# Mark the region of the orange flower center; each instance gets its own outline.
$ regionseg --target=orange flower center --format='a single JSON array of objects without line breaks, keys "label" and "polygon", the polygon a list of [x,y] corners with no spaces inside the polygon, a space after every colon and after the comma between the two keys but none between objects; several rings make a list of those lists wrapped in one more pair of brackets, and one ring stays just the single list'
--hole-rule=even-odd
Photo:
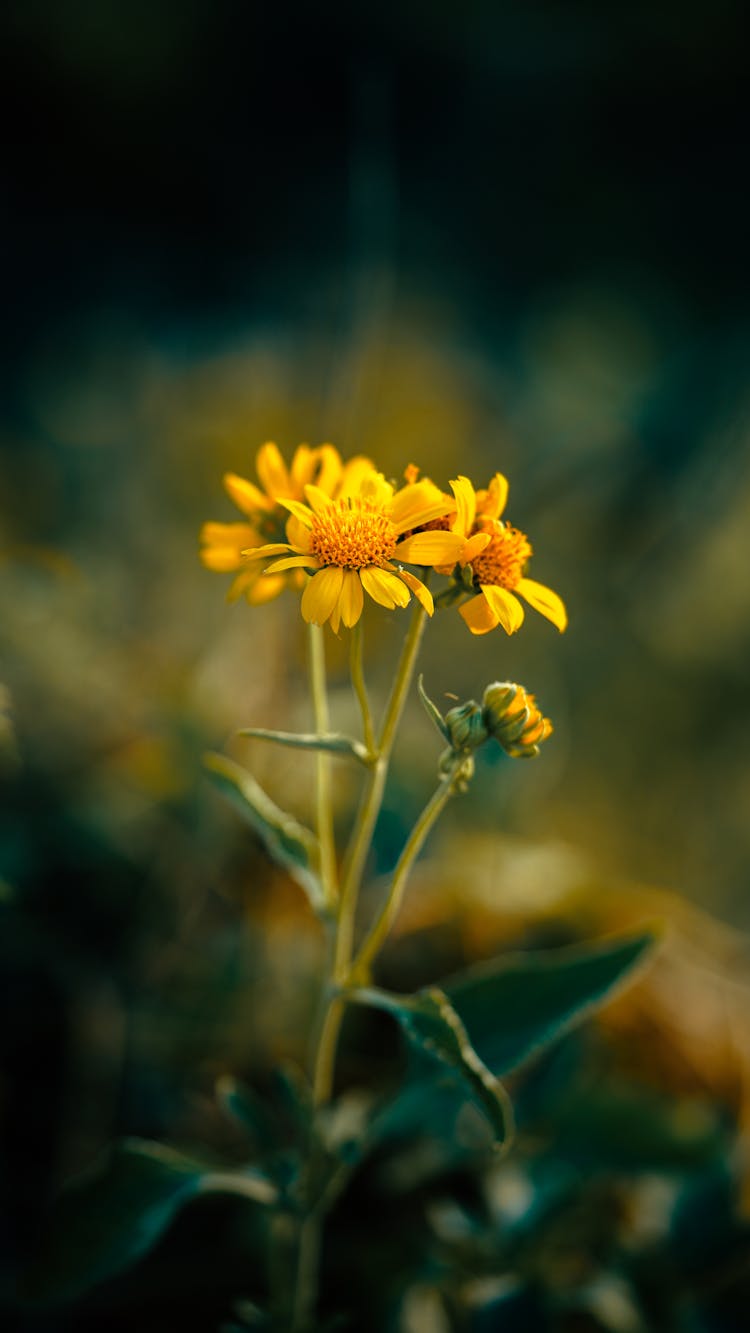
[{"label": "orange flower center", "polygon": [[486,548],[471,561],[476,583],[495,585],[512,591],[523,576],[525,566],[532,554],[532,547],[524,533],[508,524],[493,523],[493,536]]},{"label": "orange flower center", "polygon": [[379,506],[372,501],[359,497],[346,497],[332,502],[319,514],[314,515],[310,535],[311,548],[322,564],[357,570],[373,564],[380,565],[391,559],[395,551],[398,538],[396,527]]}]

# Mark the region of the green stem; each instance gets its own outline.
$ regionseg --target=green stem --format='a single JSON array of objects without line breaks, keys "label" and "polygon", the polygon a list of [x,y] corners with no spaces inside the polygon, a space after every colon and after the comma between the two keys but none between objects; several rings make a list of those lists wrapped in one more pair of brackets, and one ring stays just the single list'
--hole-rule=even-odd
[{"label": "green stem", "polygon": [[[313,1064],[313,1105],[316,1111],[331,1100],[337,1047],[344,1011],[344,1001],[339,991],[348,978],[352,956],[357,899],[362,875],[382,802],[392,749],[412,678],[426,622],[426,613],[416,601],[386,709],[377,748],[373,743],[374,733],[364,685],[361,636],[352,645],[352,683],[362,708],[365,743],[376,758],[367,779],[346,863],[339,902],[337,923],[325,985],[323,1009],[318,1023],[316,1049]],[[312,1323],[316,1303],[323,1220],[322,1208],[313,1196],[320,1149],[314,1137],[307,1169],[307,1214],[300,1229],[296,1281],[292,1318],[292,1333],[303,1333]],[[316,711],[316,726],[323,729]]]},{"label": "green stem", "polygon": [[361,617],[351,631],[350,671],[353,688],[359,703],[362,718],[364,743],[371,756],[375,751],[375,737],[371,711],[364,677],[363,662],[363,633]]},{"label": "green stem", "polygon": [[[316,757],[316,819],[320,853],[320,868],[325,900],[330,910],[334,907],[337,895],[337,876],[330,775],[330,756],[321,750]],[[311,690],[316,734],[327,733],[330,729],[325,660],[324,632],[322,627],[310,623],[309,630]]]},{"label": "green stem", "polygon": [[346,981],[352,954],[357,900],[363,872],[383,799],[389,764],[397,730],[412,679],[426,622],[426,611],[415,601],[410,625],[404,644],[385,713],[376,752],[377,758],[369,775],[356,821],[354,834],[346,861],[341,892],[334,979],[340,985]]},{"label": "green stem", "polygon": [[443,779],[422,811],[413,828],[399,858],[393,876],[389,894],[376,919],[370,928],[353,963],[352,972],[358,976],[366,973],[385,942],[400,909],[408,877],[427,837],[455,790],[456,765]]}]

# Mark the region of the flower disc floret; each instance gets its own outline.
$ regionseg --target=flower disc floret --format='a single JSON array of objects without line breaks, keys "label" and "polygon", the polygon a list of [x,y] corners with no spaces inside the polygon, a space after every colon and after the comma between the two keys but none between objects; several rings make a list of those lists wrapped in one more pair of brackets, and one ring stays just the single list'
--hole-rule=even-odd
[{"label": "flower disc floret", "polygon": [[516,588],[523,576],[526,565],[534,551],[524,532],[510,525],[496,522],[492,526],[490,542],[471,562],[475,580],[478,585],[491,584],[511,591]]},{"label": "flower disc floret", "polygon": [[336,501],[318,513],[314,514],[310,530],[310,549],[323,566],[339,566],[344,569],[357,571],[370,565],[381,565],[393,558],[399,535],[394,524],[376,502],[360,497],[346,497]]}]

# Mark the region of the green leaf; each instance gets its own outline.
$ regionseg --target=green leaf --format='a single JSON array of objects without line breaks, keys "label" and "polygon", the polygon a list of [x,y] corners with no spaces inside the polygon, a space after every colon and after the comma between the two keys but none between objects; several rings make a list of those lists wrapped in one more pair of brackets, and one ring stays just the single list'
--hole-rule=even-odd
[{"label": "green leaf", "polygon": [[229,1074],[220,1076],[216,1084],[216,1094],[218,1103],[236,1123],[244,1129],[255,1147],[260,1151],[276,1149],[281,1141],[280,1128],[278,1122],[272,1111],[252,1089],[244,1085]]},{"label": "green leaf", "polygon": [[179,1211],[197,1195],[212,1192],[239,1194],[255,1203],[266,1205],[275,1202],[277,1192],[268,1180],[255,1170],[215,1172],[160,1144],[130,1138],[113,1147],[105,1165],[68,1186],[56,1200],[37,1258],[25,1281],[25,1295],[32,1303],[53,1303],[71,1299],[136,1262],[157,1243]]},{"label": "green leaf", "polygon": [[311,831],[299,823],[293,816],[277,807],[249,772],[240,765],[225,756],[211,752],[203,758],[210,776],[218,788],[231,802],[262,840],[270,856],[283,867],[305,892],[314,910],[322,913],[325,909],[325,899],[319,876],[319,849],[317,840]]},{"label": "green leaf", "polygon": [[593,1011],[638,963],[642,963],[657,941],[654,933],[647,933],[556,950],[508,955],[468,970],[445,983],[445,991],[467,1030],[480,1057],[497,1076],[504,1075]]},{"label": "green leaf", "polygon": [[428,716],[444,739],[451,741],[450,731],[440,711],[427,694],[423,682],[423,675],[420,673],[417,683],[418,694]]},{"label": "green leaf", "polygon": [[256,728],[244,728],[236,733],[240,736],[272,741],[288,747],[317,751],[321,751],[353,757],[366,766],[371,766],[372,758],[367,749],[360,741],[340,733],[322,733],[318,734],[292,733]]},{"label": "green leaf", "polygon": [[402,1027],[406,1036],[419,1052],[447,1066],[458,1078],[464,1092],[482,1109],[490,1123],[497,1146],[506,1144],[512,1136],[513,1128],[512,1108],[507,1094],[498,1081],[482,1062],[472,1046],[462,1022],[443,991],[435,987],[418,992],[413,996],[396,995],[374,988],[367,988],[350,993],[349,999],[391,1012]]},{"label": "green leaf", "polygon": [[[472,968],[445,983],[447,998],[468,1035],[476,1056],[495,1078],[505,1075],[591,1013],[652,949],[657,936],[644,932],[636,936],[549,951],[507,955]],[[379,1114],[372,1130],[372,1142],[416,1132],[428,1120],[431,1125],[450,1125],[455,1112],[455,1093],[440,1087],[424,1061],[419,1062],[399,1092]],[[367,996],[378,995],[378,1006],[396,1013],[399,997],[386,998],[386,992],[368,990]]]}]

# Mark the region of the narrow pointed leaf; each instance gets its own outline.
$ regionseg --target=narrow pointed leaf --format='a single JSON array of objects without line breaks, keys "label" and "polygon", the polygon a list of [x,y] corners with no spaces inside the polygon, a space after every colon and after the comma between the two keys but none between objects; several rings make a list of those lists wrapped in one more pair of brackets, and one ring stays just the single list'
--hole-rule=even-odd
[{"label": "narrow pointed leaf", "polygon": [[419,674],[417,686],[420,699],[428,715],[440,733],[445,739],[450,741],[450,732],[440,711],[427,694],[423,684],[423,675]]},{"label": "narrow pointed leaf", "polygon": [[231,802],[262,840],[270,856],[287,871],[306,893],[313,908],[319,912],[324,910],[325,900],[318,872],[319,864],[319,849],[317,840],[311,831],[302,825],[290,814],[278,808],[250,773],[240,765],[220,754],[210,753],[205,756],[204,763],[214,783]]},{"label": "narrow pointed leaf", "polygon": [[513,1120],[510,1100],[498,1080],[483,1063],[472,1046],[465,1028],[444,992],[435,987],[418,992],[415,996],[398,996],[372,987],[351,993],[350,999],[391,1012],[400,1024],[407,1038],[419,1052],[448,1067],[459,1081],[464,1093],[479,1106],[489,1121],[497,1146],[505,1145],[513,1135]]},{"label": "narrow pointed leaf", "polygon": [[338,733],[311,734],[303,733],[292,733],[256,728],[243,728],[237,734],[241,736],[271,741],[288,747],[316,751],[321,751],[353,757],[365,765],[370,765],[370,756],[365,746],[354,738]]}]

